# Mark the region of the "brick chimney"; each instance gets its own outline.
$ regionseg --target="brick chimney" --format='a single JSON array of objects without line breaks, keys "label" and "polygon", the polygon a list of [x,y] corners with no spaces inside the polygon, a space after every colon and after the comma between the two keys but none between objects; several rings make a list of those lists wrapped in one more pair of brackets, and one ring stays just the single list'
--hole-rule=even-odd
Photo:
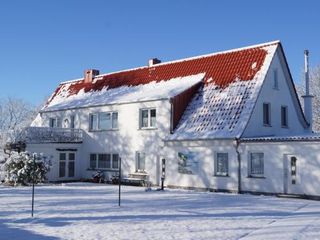
[{"label": "brick chimney", "polygon": [[93,80],[95,76],[99,75],[99,70],[93,69],[88,69],[84,71],[84,82],[87,83],[91,83]]},{"label": "brick chimney", "polygon": [[148,66],[151,67],[157,64],[161,63],[161,60],[160,60],[156,58],[153,58],[148,61]]}]

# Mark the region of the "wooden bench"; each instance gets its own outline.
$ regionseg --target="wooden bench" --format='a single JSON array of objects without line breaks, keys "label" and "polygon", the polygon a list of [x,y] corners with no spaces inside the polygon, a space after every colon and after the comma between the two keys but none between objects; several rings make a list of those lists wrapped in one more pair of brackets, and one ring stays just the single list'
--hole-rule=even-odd
[{"label": "wooden bench", "polygon": [[138,185],[142,186],[147,187],[151,186],[151,183],[148,178],[149,178],[149,175],[146,173],[141,173],[138,172],[134,173],[130,173],[128,176],[121,179],[124,184],[133,185]]}]

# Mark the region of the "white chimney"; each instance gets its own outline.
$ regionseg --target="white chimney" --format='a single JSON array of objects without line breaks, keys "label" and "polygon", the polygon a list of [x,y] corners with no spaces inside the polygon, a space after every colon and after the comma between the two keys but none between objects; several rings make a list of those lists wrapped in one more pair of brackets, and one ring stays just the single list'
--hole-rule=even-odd
[{"label": "white chimney", "polygon": [[99,70],[93,69],[88,69],[84,71],[84,82],[87,83],[91,83],[93,80],[95,76],[99,75]]},{"label": "white chimney", "polygon": [[161,63],[161,60],[160,60],[156,58],[151,58],[153,59],[149,59],[148,64],[149,67],[151,67],[159,63]]},{"label": "white chimney", "polygon": [[309,72],[309,52],[310,51],[306,50],[304,52],[305,68],[304,66],[305,76],[305,94],[306,95],[302,96],[304,100],[304,111],[305,117],[307,121],[309,124],[309,131],[312,132],[312,117],[313,119],[312,112],[312,100],[313,96],[311,94],[310,96],[310,91]]}]

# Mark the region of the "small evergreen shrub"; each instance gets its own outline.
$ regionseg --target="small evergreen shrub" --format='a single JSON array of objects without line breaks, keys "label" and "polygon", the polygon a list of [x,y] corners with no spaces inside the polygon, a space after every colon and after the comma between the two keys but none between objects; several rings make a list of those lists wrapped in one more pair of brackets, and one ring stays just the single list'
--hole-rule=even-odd
[{"label": "small evergreen shrub", "polygon": [[33,182],[37,183],[42,182],[46,180],[46,174],[49,170],[50,164],[43,155],[39,154],[31,154],[27,152],[23,152],[19,153],[13,152],[4,164],[4,169],[7,175],[5,182],[11,185],[15,185],[19,184],[23,185],[27,185]]}]

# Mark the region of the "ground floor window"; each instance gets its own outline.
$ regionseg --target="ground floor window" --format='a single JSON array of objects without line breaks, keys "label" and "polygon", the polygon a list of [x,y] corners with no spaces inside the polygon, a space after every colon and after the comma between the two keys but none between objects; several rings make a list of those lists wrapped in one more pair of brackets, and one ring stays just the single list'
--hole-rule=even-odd
[{"label": "ground floor window", "polygon": [[115,153],[93,153],[91,154],[90,155],[90,160],[89,165],[90,169],[118,169],[119,167],[119,154]]},{"label": "ground floor window", "polygon": [[249,166],[249,176],[254,177],[263,177],[264,175],[264,153],[250,153]]},{"label": "ground floor window", "polygon": [[75,153],[73,152],[62,152],[64,153],[59,153],[59,178],[71,177],[69,178],[71,178],[75,176]]},{"label": "ground floor window", "polygon": [[216,153],[215,162],[215,175],[218,176],[228,176],[228,153]]},{"label": "ground floor window", "polygon": [[136,172],[145,172],[145,154],[146,153],[142,152],[137,151],[136,154]]}]

